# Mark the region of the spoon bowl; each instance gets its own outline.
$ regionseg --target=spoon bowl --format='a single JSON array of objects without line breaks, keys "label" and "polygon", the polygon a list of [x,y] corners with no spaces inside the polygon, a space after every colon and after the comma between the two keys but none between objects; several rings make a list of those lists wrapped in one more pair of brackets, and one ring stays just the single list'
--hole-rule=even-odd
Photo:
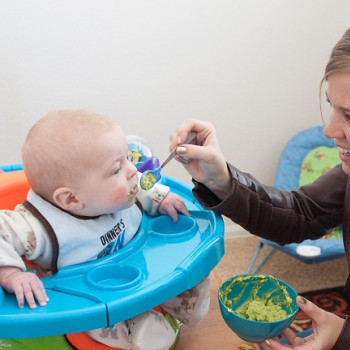
[{"label": "spoon bowl", "polygon": [[[144,171],[140,179],[140,185],[143,190],[148,190],[152,188],[156,182],[160,179],[160,175],[161,171],[167,163],[168,164],[176,155],[176,153],[177,145],[161,165],[154,169],[151,169]],[[183,143],[184,144],[188,144],[192,142],[195,138],[197,133],[191,132],[187,135],[187,137]]]},{"label": "spoon bowl", "polygon": [[142,189],[147,191],[147,190],[151,189],[154,185],[159,179],[160,177],[161,168],[160,166],[153,170],[146,170],[142,175],[140,181],[140,185]]}]

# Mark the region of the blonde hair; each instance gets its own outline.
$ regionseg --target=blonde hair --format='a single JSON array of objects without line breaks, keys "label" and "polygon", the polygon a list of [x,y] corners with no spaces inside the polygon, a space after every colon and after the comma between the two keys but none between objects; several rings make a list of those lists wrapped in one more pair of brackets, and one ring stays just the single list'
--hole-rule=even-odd
[{"label": "blonde hair", "polygon": [[22,158],[24,171],[30,185],[33,190],[44,198],[51,201],[53,193],[57,188],[69,185],[84,175],[84,167],[90,165],[88,156],[89,152],[93,152],[94,141],[102,137],[104,133],[109,131],[118,124],[103,116],[82,110],[63,110],[52,112],[41,119],[31,128],[27,136],[22,149]]},{"label": "blonde hair", "polygon": [[322,96],[322,90],[323,86],[327,79],[330,75],[336,72],[350,72],[350,28],[345,31],[345,32],[333,48],[330,55],[327,65],[326,64],[324,75],[320,82],[319,95],[319,99],[321,115],[323,122],[324,120],[322,110],[321,102]]}]

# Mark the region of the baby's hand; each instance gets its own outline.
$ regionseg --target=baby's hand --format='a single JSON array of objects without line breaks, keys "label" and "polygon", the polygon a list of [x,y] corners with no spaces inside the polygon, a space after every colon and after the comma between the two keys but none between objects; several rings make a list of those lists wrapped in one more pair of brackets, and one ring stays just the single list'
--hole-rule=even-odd
[{"label": "baby's hand", "polygon": [[19,308],[24,308],[24,298],[28,304],[31,309],[36,308],[35,298],[37,300],[40,306],[45,306],[48,300],[44,286],[42,282],[34,273],[28,272],[24,272],[17,268],[13,267],[0,267],[0,279],[1,285],[6,291],[10,293],[14,293],[16,296]]},{"label": "baby's hand", "polygon": [[181,213],[188,216],[190,215],[186,206],[182,198],[177,195],[172,193],[168,193],[164,198],[160,204],[158,209],[158,213],[162,215],[168,214],[166,215],[168,215],[172,218],[174,222],[177,222],[178,218],[178,213]]}]

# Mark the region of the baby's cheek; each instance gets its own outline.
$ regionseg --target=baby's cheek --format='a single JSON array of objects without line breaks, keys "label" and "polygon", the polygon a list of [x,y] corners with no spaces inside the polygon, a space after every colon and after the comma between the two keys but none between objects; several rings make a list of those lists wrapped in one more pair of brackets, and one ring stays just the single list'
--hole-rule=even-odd
[{"label": "baby's cheek", "polygon": [[128,201],[129,201],[129,197],[132,195],[130,189],[129,189],[125,187],[121,187],[119,186],[112,191],[111,190],[110,197],[109,197],[111,202],[121,205]]}]

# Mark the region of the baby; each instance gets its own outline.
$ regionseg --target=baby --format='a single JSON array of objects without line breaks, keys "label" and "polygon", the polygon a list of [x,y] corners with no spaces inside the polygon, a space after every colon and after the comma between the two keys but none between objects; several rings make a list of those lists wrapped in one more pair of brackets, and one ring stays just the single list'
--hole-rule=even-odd
[{"label": "baby", "polygon": [[[128,158],[128,146],[124,133],[117,123],[103,116],[81,110],[66,110],[51,113],[38,121],[29,132],[25,141],[22,152],[24,171],[31,188],[24,203],[18,205],[14,211],[4,210],[0,212],[0,284],[6,291],[15,293],[20,309],[27,302],[30,308],[35,308],[37,303],[43,307],[49,301],[43,283],[35,274],[27,271],[21,256],[33,262],[36,269],[41,275],[46,276],[55,273],[63,267],[94,260],[119,250],[134,238],[140,226],[143,210],[150,215],[167,214],[176,222],[178,213],[188,215],[187,209],[181,198],[170,192],[167,186],[157,184],[149,191],[142,190],[139,185],[139,175],[135,166]],[[162,313],[151,310],[129,320],[115,324],[111,330],[98,329],[87,332],[90,337],[97,341],[113,347],[135,350],[168,350],[175,340],[175,333]],[[178,319],[188,324],[198,323],[207,312],[209,303],[209,276],[194,287],[160,306]],[[112,229],[115,234],[112,242],[103,239]]]}]

